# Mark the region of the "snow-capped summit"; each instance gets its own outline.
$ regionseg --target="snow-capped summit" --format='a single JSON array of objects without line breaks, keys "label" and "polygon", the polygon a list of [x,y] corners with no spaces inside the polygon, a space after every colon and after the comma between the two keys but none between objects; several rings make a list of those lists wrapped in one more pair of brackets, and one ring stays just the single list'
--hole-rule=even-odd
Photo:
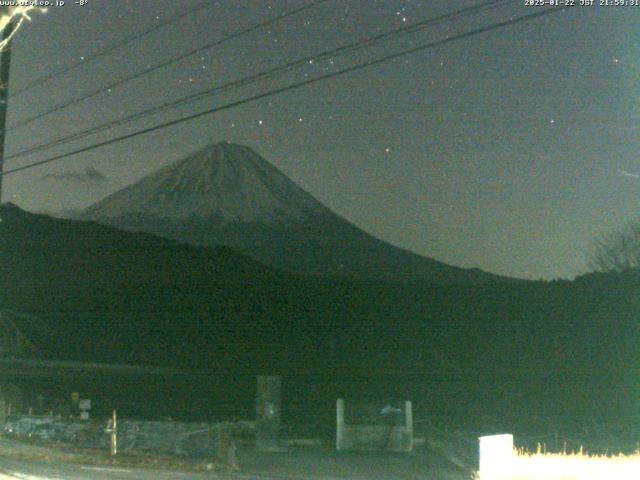
[{"label": "snow-capped summit", "polygon": [[197,217],[210,219],[219,225],[234,223],[289,224],[311,220],[316,214],[326,213],[326,208],[298,186],[276,168],[250,148],[225,141],[210,145],[197,152],[146,177],[140,181],[111,195],[86,210],[84,217],[92,219],[116,218],[123,216],[141,215],[176,220],[185,220]]}]

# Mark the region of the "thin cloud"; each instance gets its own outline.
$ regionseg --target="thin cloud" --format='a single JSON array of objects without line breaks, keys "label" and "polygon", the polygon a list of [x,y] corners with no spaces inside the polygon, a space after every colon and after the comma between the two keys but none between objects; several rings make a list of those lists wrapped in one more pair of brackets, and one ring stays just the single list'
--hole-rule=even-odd
[{"label": "thin cloud", "polygon": [[637,179],[640,179],[640,174],[637,174],[633,173],[623,170],[618,170],[618,172],[622,175],[626,177]]},{"label": "thin cloud", "polygon": [[102,173],[96,169],[88,166],[83,172],[72,172],[50,173],[42,177],[42,180],[49,181],[67,182],[91,184],[102,184],[107,181],[107,177]]}]

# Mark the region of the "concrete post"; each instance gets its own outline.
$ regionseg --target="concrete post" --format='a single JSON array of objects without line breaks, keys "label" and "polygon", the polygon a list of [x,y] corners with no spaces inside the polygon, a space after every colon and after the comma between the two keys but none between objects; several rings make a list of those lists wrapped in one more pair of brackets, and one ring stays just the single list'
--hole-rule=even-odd
[{"label": "concrete post", "polygon": [[271,451],[279,449],[279,435],[281,419],[281,377],[277,376],[257,376],[257,383],[256,414],[256,447],[258,450]]},{"label": "concrete post", "polygon": [[345,433],[344,410],[344,399],[337,399],[336,408],[336,450],[340,451],[345,448]]},{"label": "concrete post", "polygon": [[413,441],[414,435],[413,426],[413,422],[412,401],[405,401],[405,427],[407,434],[408,439],[407,450],[412,452],[413,448]]},{"label": "concrete post", "polygon": [[501,478],[510,473],[513,461],[513,435],[509,434],[486,436],[479,438],[479,474],[481,479]]}]

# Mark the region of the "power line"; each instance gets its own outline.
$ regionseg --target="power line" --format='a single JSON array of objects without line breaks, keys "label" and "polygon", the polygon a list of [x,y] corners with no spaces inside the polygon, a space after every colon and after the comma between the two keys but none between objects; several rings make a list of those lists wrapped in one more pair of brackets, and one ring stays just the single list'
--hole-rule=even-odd
[{"label": "power line", "polygon": [[147,29],[137,34],[114,43],[91,55],[83,57],[84,59],[52,72],[35,79],[22,87],[15,90],[11,95],[14,97],[26,92],[42,84],[72,71],[79,67],[84,66],[123,47],[157,31],[169,25],[177,22],[191,15],[212,5],[211,1],[208,0],[180,14],[172,16],[166,20],[154,25]]},{"label": "power line", "polygon": [[167,66],[194,55],[201,52],[265,27],[326,2],[330,0],[316,0],[308,4],[288,11],[268,20],[259,23],[234,33],[225,36],[220,39],[184,53],[170,58],[152,67],[147,68],[137,73],[121,79],[103,87],[97,89],[83,96],[58,104],[51,108],[26,119],[20,120],[6,128],[6,132],[29,124],[46,116],[82,102],[134,80],[141,78]]},{"label": "power line", "polygon": [[390,39],[398,35],[404,35],[416,32],[423,28],[496,7],[516,0],[492,0],[484,3],[445,14],[418,22],[386,32],[349,44],[296,60],[244,78],[213,87],[133,114],[45,143],[22,150],[6,157],[6,159],[13,159],[45,150],[106,130],[135,121],[150,115],[191,103],[213,96],[231,89],[238,88],[265,79],[279,73],[287,72],[307,63],[327,57],[335,57],[371,46],[381,41]]},{"label": "power line", "polygon": [[172,126],[255,101],[339,76],[348,73],[357,71],[408,55],[412,54],[458,40],[495,30],[522,22],[535,19],[572,8],[571,6],[560,6],[513,18],[509,20],[496,23],[490,25],[447,37],[443,39],[408,49],[365,62],[317,77],[270,90],[266,92],[249,97],[170,121],[140,130],[89,146],[8,170],[1,175],[4,176],[83,153]]}]

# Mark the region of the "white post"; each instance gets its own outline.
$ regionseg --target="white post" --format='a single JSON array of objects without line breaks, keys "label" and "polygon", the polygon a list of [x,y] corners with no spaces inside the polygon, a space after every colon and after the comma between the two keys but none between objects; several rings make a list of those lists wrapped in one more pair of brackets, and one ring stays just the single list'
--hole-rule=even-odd
[{"label": "white post", "polygon": [[337,399],[336,410],[336,450],[340,451],[344,449],[344,432],[345,428],[344,419],[344,399]]},{"label": "white post", "polygon": [[110,452],[113,457],[117,454],[117,414],[114,408],[112,416],[111,429],[111,433]]},{"label": "white post", "polygon": [[479,438],[479,475],[481,480],[489,480],[502,478],[506,478],[512,468],[513,460],[513,434],[503,434],[501,435],[484,436]]},{"label": "white post", "polygon": [[407,447],[408,451],[413,451],[413,439],[414,435],[413,428],[413,422],[412,401],[405,401],[405,426],[408,438],[408,443]]}]

